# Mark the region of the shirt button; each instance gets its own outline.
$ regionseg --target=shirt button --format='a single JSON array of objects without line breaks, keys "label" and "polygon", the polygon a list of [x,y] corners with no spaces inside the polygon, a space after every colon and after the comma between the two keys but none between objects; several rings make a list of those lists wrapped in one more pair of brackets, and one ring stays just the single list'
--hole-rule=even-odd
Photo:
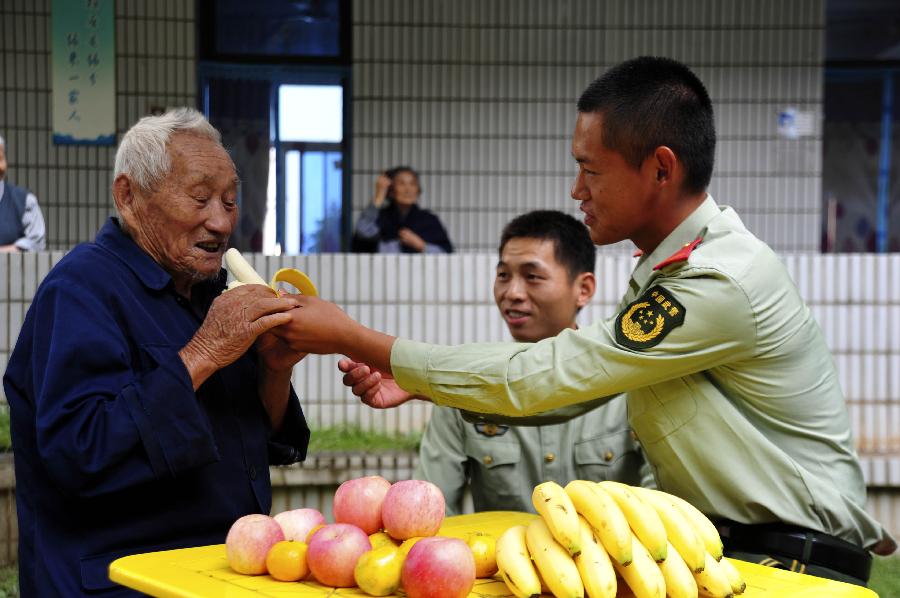
[{"label": "shirt button", "polygon": [[607,451],[604,455],[604,459],[608,462],[610,462],[613,458],[614,457],[614,453],[610,451]]},{"label": "shirt button", "polygon": [[248,472],[251,480],[255,480],[257,475],[256,469],[254,465],[250,465]]},{"label": "shirt button", "polygon": [[493,459],[490,455],[483,457],[483,460],[484,464],[489,465],[490,465],[493,463]]},{"label": "shirt button", "polygon": [[632,430],[630,432],[631,439],[634,441],[637,441],[637,437],[636,433]]},{"label": "shirt button", "polygon": [[547,453],[544,458],[547,463],[552,463],[555,459],[555,454],[551,452],[552,453]]}]

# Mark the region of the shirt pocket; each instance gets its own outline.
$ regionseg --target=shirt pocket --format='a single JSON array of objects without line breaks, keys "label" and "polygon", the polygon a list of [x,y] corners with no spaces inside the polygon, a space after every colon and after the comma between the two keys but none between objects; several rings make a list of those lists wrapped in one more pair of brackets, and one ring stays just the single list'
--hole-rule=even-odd
[{"label": "shirt pocket", "polygon": [[466,437],[464,449],[470,463],[471,486],[473,494],[480,494],[491,498],[491,502],[509,502],[502,499],[518,498],[524,477],[520,469],[521,455],[521,447],[517,441],[495,439],[482,439]]},{"label": "shirt pocket", "polygon": [[616,432],[597,436],[576,442],[574,446],[574,456],[577,479],[596,481],[609,480],[621,481],[633,485],[640,485],[642,459],[629,429]]}]

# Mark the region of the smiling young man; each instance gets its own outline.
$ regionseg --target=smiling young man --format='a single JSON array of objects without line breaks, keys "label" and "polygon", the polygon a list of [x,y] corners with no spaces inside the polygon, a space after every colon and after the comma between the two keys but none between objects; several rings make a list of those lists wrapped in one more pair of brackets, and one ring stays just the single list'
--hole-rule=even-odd
[{"label": "smiling young man", "polygon": [[717,204],[706,190],[711,179],[716,140],[712,104],[703,83],[685,66],[668,58],[642,57],[618,64],[588,86],[579,101],[571,152],[579,167],[572,189],[595,243],[604,244],[630,239],[641,251],[615,317],[532,344],[493,343],[448,347],[399,339],[359,325],[333,305],[315,298],[302,298],[290,324],[278,330],[296,351],[345,354],[353,359],[340,362],[346,384],[373,407],[390,407],[415,397],[429,397],[434,403],[497,416],[523,416],[626,392],[630,421],[661,490],[681,496],[718,521],[728,554],[862,585],[868,580],[872,553],[891,554],[897,543],[866,511],[866,487],[852,440],[850,420],[834,364],[823,335],[777,255],[745,228],[735,211]]},{"label": "smiling young man", "polygon": [[217,132],[195,109],[181,109],[142,119],[125,134],[117,152],[112,192],[119,218],[109,218],[93,242],[74,247],[44,278],[27,314],[3,380],[10,408],[19,528],[19,582],[22,597],[120,596],[137,594],[108,580],[109,562],[124,555],[223,542],[232,522],[242,515],[271,511],[269,464],[288,464],[304,458],[309,432],[297,397],[290,386],[291,367],[301,358],[267,330],[286,321],[296,302],[259,285],[247,285],[222,294],[226,281],[220,262],[238,215],[236,172]]},{"label": "smiling young man", "polygon": [[[574,479],[621,481],[632,485],[652,485],[652,478],[628,425],[624,396],[619,396],[577,417],[568,419],[564,412],[550,411],[525,426],[466,420],[458,409],[435,406],[422,440],[415,477],[435,483],[444,493],[448,516],[462,513],[465,488],[469,487],[475,511],[502,510],[535,511],[531,499],[534,486],[549,479],[563,485]],[[558,335],[563,329],[577,329],[576,315],[592,299],[597,285],[594,274],[596,250],[583,223],[559,211],[532,211],[510,221],[502,232],[493,290],[495,302],[515,341],[531,343]]]}]

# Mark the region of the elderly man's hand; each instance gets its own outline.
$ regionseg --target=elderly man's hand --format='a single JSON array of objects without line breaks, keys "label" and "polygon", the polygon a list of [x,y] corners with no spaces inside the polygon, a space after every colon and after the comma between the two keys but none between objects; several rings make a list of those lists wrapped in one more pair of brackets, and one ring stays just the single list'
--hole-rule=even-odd
[{"label": "elderly man's hand", "polygon": [[276,326],[287,323],[291,320],[290,311],[299,305],[293,297],[276,297],[269,288],[261,285],[243,285],[220,295],[213,302],[202,325],[185,347],[179,352],[195,384],[195,388],[215,371],[229,365],[243,355],[260,335]]},{"label": "elderly man's hand", "polygon": [[281,371],[290,369],[305,357],[308,353],[295,351],[289,346],[287,342],[277,336],[274,332],[268,331],[259,336],[255,344],[262,366],[274,371]]}]

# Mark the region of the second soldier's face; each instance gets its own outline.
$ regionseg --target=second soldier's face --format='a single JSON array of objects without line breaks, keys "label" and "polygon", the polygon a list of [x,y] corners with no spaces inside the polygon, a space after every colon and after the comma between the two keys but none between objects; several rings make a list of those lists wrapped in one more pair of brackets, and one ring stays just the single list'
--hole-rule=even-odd
[{"label": "second soldier's face", "polygon": [[503,248],[497,268],[494,286],[495,301],[513,337],[519,342],[534,342],[556,335],[564,329],[574,327],[577,310],[584,302],[579,277],[572,281],[566,268],[557,261],[554,254],[555,245],[552,240],[518,237],[509,240]]},{"label": "second soldier's face", "polygon": [[650,167],[633,168],[620,154],[604,147],[602,137],[603,115],[599,113],[579,113],[572,141],[572,154],[578,164],[578,171],[571,190],[571,196],[582,204],[580,208],[585,215],[584,221],[595,244],[604,245],[641,237],[642,231],[652,224],[657,216],[654,212],[655,205],[652,185],[653,175],[643,171]]}]

